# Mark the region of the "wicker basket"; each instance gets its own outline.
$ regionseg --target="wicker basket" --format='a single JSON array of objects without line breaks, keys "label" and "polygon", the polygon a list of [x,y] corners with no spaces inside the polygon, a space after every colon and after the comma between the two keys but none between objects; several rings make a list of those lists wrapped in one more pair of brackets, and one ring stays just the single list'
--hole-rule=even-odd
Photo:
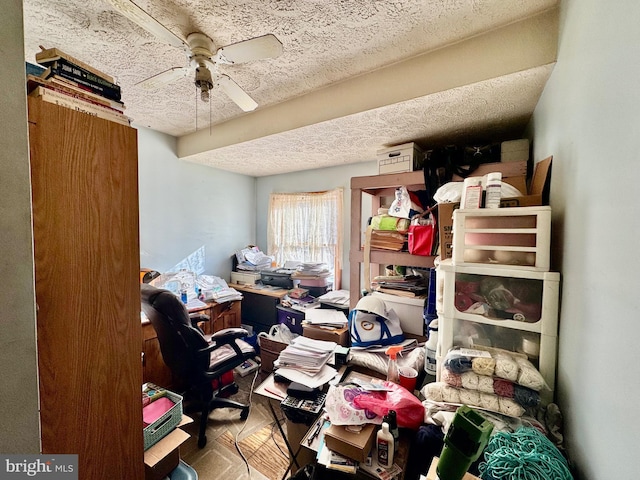
[{"label": "wicker basket", "polygon": [[148,449],[176,428],[181,421],[183,412],[182,403],[183,397],[167,390],[166,397],[176,404],[169,410],[154,422],[143,429],[144,441],[144,450]]}]

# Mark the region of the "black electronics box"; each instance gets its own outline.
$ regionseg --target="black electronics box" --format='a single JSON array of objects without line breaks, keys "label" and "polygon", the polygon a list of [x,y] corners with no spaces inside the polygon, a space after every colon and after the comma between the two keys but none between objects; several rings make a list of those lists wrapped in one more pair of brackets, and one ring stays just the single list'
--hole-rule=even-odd
[{"label": "black electronics box", "polygon": [[267,272],[262,271],[261,274],[261,278],[260,280],[262,284],[287,289],[293,289],[293,281],[289,273]]}]

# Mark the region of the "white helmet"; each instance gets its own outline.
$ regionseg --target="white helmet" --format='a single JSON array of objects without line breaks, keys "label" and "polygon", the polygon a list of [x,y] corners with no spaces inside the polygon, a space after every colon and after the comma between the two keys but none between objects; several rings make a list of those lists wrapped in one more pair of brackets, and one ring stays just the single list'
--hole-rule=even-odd
[{"label": "white helmet", "polygon": [[389,318],[389,314],[386,307],[384,301],[377,297],[370,295],[361,298],[355,306],[355,310],[373,314],[381,317],[388,320]]}]

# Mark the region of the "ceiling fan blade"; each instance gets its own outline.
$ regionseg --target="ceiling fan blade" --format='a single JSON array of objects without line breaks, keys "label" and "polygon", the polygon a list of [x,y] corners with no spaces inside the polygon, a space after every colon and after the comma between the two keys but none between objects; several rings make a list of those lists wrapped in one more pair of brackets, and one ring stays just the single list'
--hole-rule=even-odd
[{"label": "ceiling fan blade", "polygon": [[236,82],[226,75],[220,75],[217,79],[217,84],[226,94],[233,101],[245,112],[252,111],[259,105],[236,83]]},{"label": "ceiling fan blade", "polygon": [[232,44],[220,48],[218,53],[227,61],[234,64],[243,63],[255,60],[269,58],[276,58],[282,53],[283,49],[282,43],[272,34],[268,34],[263,36],[257,37]]},{"label": "ceiling fan blade", "polygon": [[106,0],[117,10],[123,15],[164,42],[176,47],[185,49],[186,51],[190,50],[188,44],[182,39],[169,30],[131,0]]},{"label": "ceiling fan blade", "polygon": [[186,77],[192,70],[190,67],[175,67],[155,75],[137,83],[136,86],[139,86],[147,90],[153,90],[172,82],[180,78]]}]

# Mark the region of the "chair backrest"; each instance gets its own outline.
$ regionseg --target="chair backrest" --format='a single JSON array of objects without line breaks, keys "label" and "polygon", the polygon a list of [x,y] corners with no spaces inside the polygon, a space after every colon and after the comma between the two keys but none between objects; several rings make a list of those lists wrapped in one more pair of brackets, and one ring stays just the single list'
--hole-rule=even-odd
[{"label": "chair backrest", "polygon": [[196,352],[201,349],[207,347],[208,343],[200,330],[192,325],[185,305],[170,291],[157,288],[147,284],[141,284],[141,303],[142,309],[156,331],[163,359],[166,364],[176,376],[191,384],[203,379],[202,373],[209,367],[209,356],[197,357]]}]

